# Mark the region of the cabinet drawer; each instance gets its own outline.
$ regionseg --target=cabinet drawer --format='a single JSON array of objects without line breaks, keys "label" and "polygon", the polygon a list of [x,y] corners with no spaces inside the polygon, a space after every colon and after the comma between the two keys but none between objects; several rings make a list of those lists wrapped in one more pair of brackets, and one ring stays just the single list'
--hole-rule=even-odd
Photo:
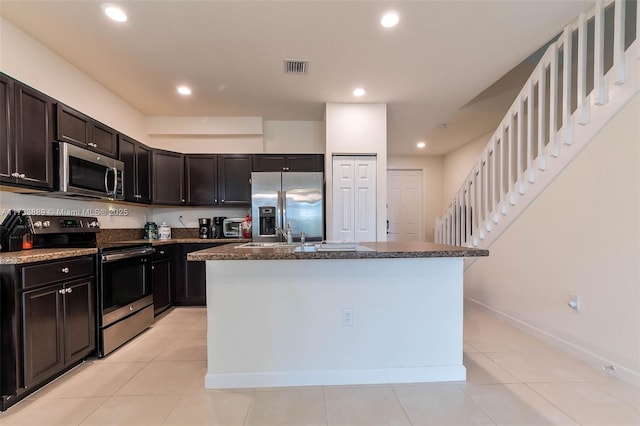
[{"label": "cabinet drawer", "polygon": [[56,282],[66,281],[85,276],[90,276],[94,274],[94,259],[90,257],[85,257],[81,258],[73,258],[25,267],[22,268],[21,283],[22,288],[25,289]]}]

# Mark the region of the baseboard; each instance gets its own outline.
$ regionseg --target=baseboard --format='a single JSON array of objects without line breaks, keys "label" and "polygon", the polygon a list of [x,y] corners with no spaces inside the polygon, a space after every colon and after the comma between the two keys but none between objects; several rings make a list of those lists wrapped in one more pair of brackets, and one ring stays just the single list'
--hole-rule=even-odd
[{"label": "baseboard", "polygon": [[579,346],[528,323],[503,312],[470,297],[465,297],[465,303],[506,322],[524,332],[538,338],[554,347],[572,355],[592,366],[597,369],[602,370],[604,366],[614,366],[615,370],[606,374],[610,376],[640,388],[640,373],[619,365],[608,359]]},{"label": "baseboard", "polygon": [[271,387],[322,385],[343,385],[366,384],[431,382],[466,381],[466,368],[462,365],[450,366],[395,368],[371,369],[336,370],[301,371],[283,372],[227,373],[207,373],[205,377],[205,388],[212,389]]}]

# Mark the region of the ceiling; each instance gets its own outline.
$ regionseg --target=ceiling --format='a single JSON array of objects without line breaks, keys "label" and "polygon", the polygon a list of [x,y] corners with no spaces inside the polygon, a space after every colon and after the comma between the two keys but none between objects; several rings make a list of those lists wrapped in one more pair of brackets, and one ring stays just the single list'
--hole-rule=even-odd
[{"label": "ceiling", "polygon": [[[591,1],[452,0],[440,1],[248,1],[112,0],[126,9],[130,20],[119,24],[106,19],[98,1],[0,0],[0,15],[80,69],[147,116],[260,116],[267,120],[323,120],[325,102],[387,103],[388,107],[388,155],[441,155],[495,129],[533,67],[530,63],[517,66],[590,5]],[[283,59],[305,59],[311,61],[307,75],[284,74]],[[400,24],[392,29],[380,27],[380,18],[386,10],[396,10],[400,16]],[[194,93],[186,99],[176,93],[176,84],[190,84]],[[355,99],[351,92],[358,85],[367,89],[365,97]],[[419,140],[428,142],[424,150],[415,147]]]}]

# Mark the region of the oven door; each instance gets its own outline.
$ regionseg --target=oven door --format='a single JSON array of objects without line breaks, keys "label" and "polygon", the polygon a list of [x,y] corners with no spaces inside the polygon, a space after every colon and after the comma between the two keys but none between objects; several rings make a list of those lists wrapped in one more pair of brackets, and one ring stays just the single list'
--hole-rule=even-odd
[{"label": "oven door", "polygon": [[151,304],[153,300],[151,282],[151,255],[155,249],[148,247],[132,250],[110,253],[101,255],[101,266],[99,292],[100,298],[99,300],[101,327],[105,327]]}]

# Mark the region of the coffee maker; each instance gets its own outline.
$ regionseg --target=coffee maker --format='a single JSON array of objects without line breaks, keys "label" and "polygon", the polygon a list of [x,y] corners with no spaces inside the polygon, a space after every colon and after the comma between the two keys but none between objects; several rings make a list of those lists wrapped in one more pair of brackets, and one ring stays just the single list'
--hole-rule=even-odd
[{"label": "coffee maker", "polygon": [[217,239],[224,238],[223,229],[223,224],[226,217],[214,217],[213,220],[212,237]]},{"label": "coffee maker", "polygon": [[212,234],[212,230],[211,219],[209,218],[199,218],[199,237],[200,239],[204,239],[211,238]]}]

